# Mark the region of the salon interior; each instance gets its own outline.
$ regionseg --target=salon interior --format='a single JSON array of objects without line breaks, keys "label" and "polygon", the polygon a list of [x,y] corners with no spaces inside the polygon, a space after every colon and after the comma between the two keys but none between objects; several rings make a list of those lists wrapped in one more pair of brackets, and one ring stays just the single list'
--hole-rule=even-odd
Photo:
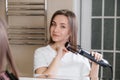
[{"label": "salon interior", "polygon": [[100,67],[99,78],[103,78],[99,80],[105,80],[104,78],[108,78],[109,79],[112,75],[112,80],[120,80],[120,62],[119,64],[120,58],[120,35],[119,37],[120,31],[120,0],[0,0],[0,17],[5,20],[7,21],[9,27],[7,29],[11,50],[13,54],[17,68],[18,69],[21,80],[33,80],[34,76],[33,75],[33,65],[34,51],[39,47],[41,47],[47,44],[49,34],[48,31],[50,19],[52,15],[56,10],[63,9],[67,9],[71,10],[76,14],[78,22],[78,41],[78,45],[81,45],[82,48],[88,51],[92,50],[100,52],[103,56],[103,58],[107,60],[112,66],[112,71],[108,68]]}]

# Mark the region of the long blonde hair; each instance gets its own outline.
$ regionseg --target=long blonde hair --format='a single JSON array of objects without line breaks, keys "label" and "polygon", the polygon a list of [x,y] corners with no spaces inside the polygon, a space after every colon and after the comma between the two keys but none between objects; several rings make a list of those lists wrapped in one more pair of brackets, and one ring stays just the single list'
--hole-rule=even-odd
[{"label": "long blonde hair", "polygon": [[0,17],[0,72],[4,71],[3,66],[4,68],[3,64],[4,66],[4,60],[8,61],[7,62],[7,65],[6,63],[5,67],[9,66],[12,73],[18,78],[18,75],[16,71],[15,66],[12,55],[10,49],[8,39],[7,33],[6,29],[7,25],[5,22],[6,21],[3,21]]}]

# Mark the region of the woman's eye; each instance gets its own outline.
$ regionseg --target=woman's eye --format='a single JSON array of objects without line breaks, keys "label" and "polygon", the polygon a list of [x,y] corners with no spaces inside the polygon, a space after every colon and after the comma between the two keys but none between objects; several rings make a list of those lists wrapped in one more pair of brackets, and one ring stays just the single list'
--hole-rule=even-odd
[{"label": "woman's eye", "polygon": [[56,25],[53,21],[51,25],[51,26],[55,26]]},{"label": "woman's eye", "polygon": [[61,26],[61,28],[67,28],[65,26]]}]

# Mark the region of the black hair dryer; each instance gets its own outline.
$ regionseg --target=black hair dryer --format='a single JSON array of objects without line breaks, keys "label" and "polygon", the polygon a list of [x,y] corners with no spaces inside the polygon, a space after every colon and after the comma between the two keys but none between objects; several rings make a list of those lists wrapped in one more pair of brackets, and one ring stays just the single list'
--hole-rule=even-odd
[{"label": "black hair dryer", "polygon": [[99,61],[98,61],[93,57],[95,56],[93,56],[86,51],[82,50],[79,45],[76,46],[80,48],[78,49],[77,50],[73,48],[73,46],[69,44],[69,43],[68,41],[65,45],[65,46],[67,49],[68,50],[74,53],[77,53],[85,57],[98,64],[101,66],[106,67],[111,67],[111,66],[107,60],[103,59]]}]

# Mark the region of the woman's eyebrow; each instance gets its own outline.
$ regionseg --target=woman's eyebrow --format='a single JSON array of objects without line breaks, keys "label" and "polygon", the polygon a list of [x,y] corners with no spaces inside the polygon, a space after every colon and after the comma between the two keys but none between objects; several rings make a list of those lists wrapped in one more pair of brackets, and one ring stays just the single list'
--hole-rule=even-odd
[{"label": "woman's eyebrow", "polygon": [[[68,25],[66,23],[62,22],[61,21],[60,25]],[[52,23],[56,23],[53,19]]]},{"label": "woman's eyebrow", "polygon": [[53,21],[51,21],[55,23],[57,22]]},{"label": "woman's eyebrow", "polygon": [[68,25],[65,23],[59,23],[62,25]]}]

